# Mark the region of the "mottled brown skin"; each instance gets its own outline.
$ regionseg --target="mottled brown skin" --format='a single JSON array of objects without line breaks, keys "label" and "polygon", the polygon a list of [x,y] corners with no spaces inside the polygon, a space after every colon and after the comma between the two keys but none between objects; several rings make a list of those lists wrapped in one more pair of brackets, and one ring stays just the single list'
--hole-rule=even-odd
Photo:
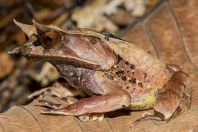
[{"label": "mottled brown skin", "polygon": [[[124,108],[125,109],[140,110],[152,108],[154,107],[155,113],[154,115],[159,117],[162,120],[168,120],[180,108],[185,106],[189,107],[190,101],[190,90],[185,90],[190,87],[188,76],[179,69],[178,66],[172,65],[167,66],[146,52],[125,41],[107,36],[87,29],[80,29],[64,31],[60,29],[39,24],[35,22],[33,26],[21,24],[17,22],[16,23],[30,38],[25,46],[15,49],[10,53],[21,54],[30,59],[43,60],[48,61],[54,65],[68,82],[72,86],[85,92],[92,97],[82,99],[76,103],[60,109],[48,109],[42,113],[46,113],[68,115],[81,115],[93,113],[102,113]],[[28,32],[28,26],[31,26],[32,32]],[[126,53],[128,49],[131,53]]]}]

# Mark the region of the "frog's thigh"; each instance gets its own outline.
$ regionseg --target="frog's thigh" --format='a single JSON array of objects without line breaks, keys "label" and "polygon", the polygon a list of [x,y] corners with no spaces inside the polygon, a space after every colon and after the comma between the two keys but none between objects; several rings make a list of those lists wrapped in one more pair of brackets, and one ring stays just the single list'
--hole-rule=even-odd
[{"label": "frog's thigh", "polygon": [[75,103],[64,108],[58,109],[48,109],[42,112],[43,113],[59,114],[64,115],[81,115],[91,113],[100,113],[112,111],[118,109],[125,107],[128,107],[130,104],[130,98],[129,94],[122,90],[118,92],[111,92],[107,94],[103,95],[99,95],[90,97],[91,98],[82,99]]},{"label": "frog's thigh", "polygon": [[155,115],[159,117],[163,120],[167,120],[171,118],[174,114],[177,114],[178,110],[179,107],[181,111],[182,110],[184,109],[180,107],[185,107],[185,108],[189,107],[190,103],[191,92],[191,88],[190,81],[188,75],[182,72],[183,71],[177,71],[179,72],[175,72],[171,78],[164,87],[164,91],[160,93],[158,93],[156,101],[154,106],[155,114]]}]

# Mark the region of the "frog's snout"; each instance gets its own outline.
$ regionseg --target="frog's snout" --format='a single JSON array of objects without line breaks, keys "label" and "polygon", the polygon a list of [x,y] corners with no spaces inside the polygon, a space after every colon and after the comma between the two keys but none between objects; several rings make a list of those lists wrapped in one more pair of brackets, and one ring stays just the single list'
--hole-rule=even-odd
[{"label": "frog's snout", "polygon": [[15,55],[19,54],[23,54],[24,50],[23,47],[18,47],[10,51],[7,52],[10,54],[14,54]]},{"label": "frog's snout", "polygon": [[17,55],[21,54],[19,55],[23,55],[27,54],[27,52],[29,48],[27,48],[31,46],[29,45],[31,44],[27,43],[25,45],[21,47],[17,47],[10,51],[7,52],[10,54]]},{"label": "frog's snout", "polygon": [[31,38],[26,42],[25,43],[24,45],[20,47],[16,47],[16,48],[10,51],[7,52],[10,54],[18,55],[17,54],[25,55],[29,53],[30,53],[31,49],[30,47],[34,46],[34,43],[37,39],[37,37],[33,35],[29,37]]}]

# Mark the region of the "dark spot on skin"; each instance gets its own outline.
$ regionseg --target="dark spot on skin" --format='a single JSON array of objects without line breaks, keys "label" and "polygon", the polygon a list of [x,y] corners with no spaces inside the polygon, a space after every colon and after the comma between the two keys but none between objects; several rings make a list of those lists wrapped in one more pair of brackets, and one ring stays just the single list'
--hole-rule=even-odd
[{"label": "dark spot on skin", "polygon": [[111,80],[113,80],[113,77],[111,76],[108,78]]},{"label": "dark spot on skin", "polygon": [[51,92],[51,89],[47,89],[46,92]]},{"label": "dark spot on skin", "polygon": [[118,5],[117,8],[120,9],[126,10],[126,6],[122,3],[123,4]]},{"label": "dark spot on skin", "polygon": [[124,76],[120,78],[124,81],[128,80],[127,79],[127,78],[128,77]]},{"label": "dark spot on skin", "polygon": [[130,67],[131,69],[135,69],[135,65],[133,64],[131,64]]},{"label": "dark spot on skin", "polygon": [[65,97],[61,97],[61,100],[66,101],[69,99]]},{"label": "dark spot on skin", "polygon": [[66,43],[69,42],[69,38],[68,40],[67,36],[64,36],[62,40],[64,42],[62,43]]},{"label": "dark spot on skin", "polygon": [[129,80],[130,83],[136,83],[136,78],[132,78],[134,79]]},{"label": "dark spot on skin", "polygon": [[127,86],[126,89],[129,89],[129,86]]},{"label": "dark spot on skin", "polygon": [[105,36],[104,38],[108,41],[109,41],[109,37]]},{"label": "dark spot on skin", "polygon": [[132,75],[134,75],[134,72],[132,72]]},{"label": "dark spot on skin", "polygon": [[129,62],[125,62],[126,65],[129,65]]},{"label": "dark spot on skin", "polygon": [[38,40],[37,40],[33,42],[34,47],[35,46],[38,46],[42,43]]},{"label": "dark spot on skin", "polygon": [[119,76],[124,74],[124,70],[119,70],[115,72],[117,76],[118,75]]},{"label": "dark spot on skin", "polygon": [[143,84],[142,83],[138,83],[138,87],[139,86],[143,88]]},{"label": "dark spot on skin", "polygon": [[166,89],[161,88],[163,89],[158,89],[156,93],[156,95],[162,94],[167,91],[166,90]]},{"label": "dark spot on skin", "polygon": [[143,73],[144,75],[144,80],[147,76],[147,73]]},{"label": "dark spot on skin", "polygon": [[90,37],[89,39],[90,41],[93,45],[97,43],[98,42],[98,38],[94,37]]},{"label": "dark spot on skin", "polygon": [[69,23],[69,27],[72,28],[70,30],[76,29],[74,28],[77,27],[77,22],[73,20]]},{"label": "dark spot on skin", "polygon": [[106,73],[105,74],[108,79],[113,80],[113,78],[112,74]]},{"label": "dark spot on skin", "polygon": [[73,27],[68,25],[66,28],[68,30],[73,30],[74,28]]},{"label": "dark spot on skin", "polygon": [[152,52],[148,51],[146,52],[150,54]]}]

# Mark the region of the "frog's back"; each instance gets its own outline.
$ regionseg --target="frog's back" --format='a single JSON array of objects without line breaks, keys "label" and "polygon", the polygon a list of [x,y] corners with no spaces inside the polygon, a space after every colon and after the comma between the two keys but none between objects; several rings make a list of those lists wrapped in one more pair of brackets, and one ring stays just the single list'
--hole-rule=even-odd
[{"label": "frog's back", "polygon": [[126,41],[119,39],[111,37],[109,38],[103,34],[91,30],[85,29],[75,29],[65,33],[72,34],[82,34],[85,36],[97,37],[112,50],[119,58],[118,63],[113,66],[110,70],[100,72],[108,79],[114,81],[130,94],[131,98],[131,109],[147,109],[153,107],[153,105],[155,101],[155,95],[158,89],[160,89],[164,86],[171,76],[171,73],[167,70],[166,65],[157,58],[151,55],[145,51]]},{"label": "frog's back", "polygon": [[162,61],[143,50],[128,42],[114,37],[109,37],[103,34],[87,29],[77,29],[67,32],[70,34],[82,34],[85,36],[97,37],[98,38],[105,44],[117,55],[119,59],[117,64],[114,65],[111,69],[106,71],[102,71],[102,73],[106,78],[111,80],[114,81],[130,94],[131,98],[131,109],[147,109],[153,107],[153,105],[155,101],[155,97],[157,90],[163,88],[163,87],[170,78],[171,74],[166,67],[166,66]]},{"label": "frog's back", "polygon": [[154,102],[156,97],[155,97],[157,90],[163,88],[163,87],[170,78],[171,74],[166,67],[166,66],[162,61],[143,50],[128,42],[120,39],[114,38],[111,37],[107,39],[106,36],[100,33],[91,30],[83,29],[75,29],[72,34],[79,34],[83,33],[85,35],[98,37],[100,39],[114,51],[119,57],[120,58],[117,64],[113,66],[110,70],[102,72],[106,78],[114,81],[119,84],[122,88],[130,94],[131,98],[131,109],[147,109],[153,107]]}]

